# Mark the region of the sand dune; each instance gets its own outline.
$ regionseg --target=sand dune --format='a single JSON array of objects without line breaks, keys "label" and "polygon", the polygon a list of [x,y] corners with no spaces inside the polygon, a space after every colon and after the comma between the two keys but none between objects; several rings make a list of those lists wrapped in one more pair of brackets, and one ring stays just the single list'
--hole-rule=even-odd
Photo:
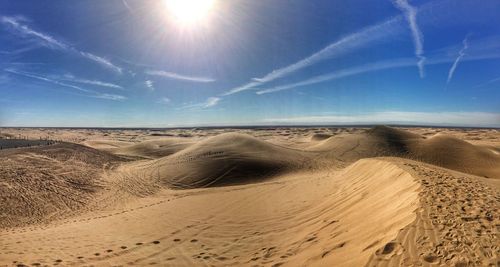
[{"label": "sand dune", "polygon": [[293,169],[298,169],[308,158],[301,152],[277,146],[257,139],[248,135],[231,133],[227,133],[206,139],[184,149],[172,155],[138,166],[136,172],[144,172],[148,175],[166,185],[175,188],[194,188],[253,182],[268,178]]},{"label": "sand dune", "polygon": [[[323,172],[281,177],[275,182],[260,184],[250,187],[222,187],[215,189],[188,192],[181,195],[165,191],[161,197],[143,199],[127,209],[81,217],[50,227],[17,229],[4,235],[2,251],[11,252],[1,256],[7,261],[27,264],[38,263],[42,264],[59,262],[69,265],[112,265],[130,262],[140,265],[163,262],[174,266],[181,265],[272,265],[288,262],[292,265],[329,264],[335,263],[339,266],[363,265],[377,248],[374,244],[389,242],[399,229],[412,222],[415,218],[413,211],[418,206],[417,193],[418,185],[411,176],[389,162],[366,160],[357,163],[339,174]],[[19,255],[18,251],[37,251],[36,255]],[[18,245],[17,240],[40,240],[37,242],[24,242]],[[367,218],[367,213],[378,214]]]},{"label": "sand dune", "polygon": [[321,142],[311,146],[309,150],[327,152],[325,155],[349,162],[364,158],[383,156],[405,157],[463,172],[469,173],[489,178],[500,178],[500,156],[490,149],[480,146],[474,145],[462,140],[447,135],[439,134],[428,137],[424,137],[407,131],[383,126],[378,126],[363,133],[357,134],[347,134],[331,137]]},{"label": "sand dune", "polygon": [[187,140],[180,138],[164,138],[158,139],[144,141],[137,144],[130,145],[126,146],[122,146],[117,148],[108,150],[110,152],[119,155],[123,155],[140,157],[145,158],[158,158],[170,155],[175,153],[187,147],[192,144],[192,141]]},{"label": "sand dune", "polygon": [[106,150],[129,146],[133,144],[129,142],[114,140],[88,140],[81,143],[84,145],[93,148],[97,149]]},{"label": "sand dune", "polygon": [[333,136],[331,134],[321,133],[316,133],[311,136],[311,141],[322,141],[331,137]]},{"label": "sand dune", "polygon": [[49,146],[7,150],[0,151],[0,158],[9,160],[3,160],[0,170],[1,183],[0,190],[0,227],[25,225],[30,223],[48,221],[53,217],[57,217],[75,211],[89,203],[98,191],[103,188],[98,178],[103,168],[109,168],[111,165],[122,161],[121,159],[103,152],[75,144],[63,143]]},{"label": "sand dune", "polygon": [[115,139],[91,139],[81,141],[87,146],[65,143],[42,147],[0,150],[0,172],[0,265],[120,266],[124,265],[201,266],[496,266],[499,253],[497,227],[500,222],[498,215],[499,186],[497,182],[499,165],[498,148],[494,143],[473,144],[435,131],[424,136],[413,132],[387,127],[376,127],[372,129],[351,129],[331,131],[327,129],[274,129],[240,131],[249,134],[194,131],[186,138],[166,138],[126,142],[118,133]]}]

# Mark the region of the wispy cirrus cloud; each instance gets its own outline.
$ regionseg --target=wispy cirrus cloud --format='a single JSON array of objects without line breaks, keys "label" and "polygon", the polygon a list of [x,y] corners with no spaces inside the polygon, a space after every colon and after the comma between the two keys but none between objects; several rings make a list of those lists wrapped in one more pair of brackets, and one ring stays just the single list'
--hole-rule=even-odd
[{"label": "wispy cirrus cloud", "polygon": [[209,97],[204,104],[204,107],[207,108],[212,107],[218,104],[221,99],[222,98],[216,97]]},{"label": "wispy cirrus cloud", "polygon": [[121,95],[111,94],[101,93],[99,93],[94,95],[88,96],[90,97],[102,99],[109,100],[118,101],[122,101],[127,99],[127,97]]},{"label": "wispy cirrus cloud", "polygon": [[122,72],[122,68],[114,64],[106,58],[87,52],[79,50],[67,43],[61,40],[59,40],[49,34],[37,31],[25,24],[26,19],[19,17],[0,16],[0,22],[14,30],[15,33],[23,37],[27,37],[31,38],[35,40],[41,45],[51,49],[69,52],[76,54],[82,57],[95,62],[105,67],[121,74]]},{"label": "wispy cirrus cloud", "polygon": [[40,44],[36,43],[32,44],[29,44],[23,47],[12,50],[4,50],[0,51],[0,55],[5,55],[13,57],[17,56],[24,53],[35,49],[41,47]]},{"label": "wispy cirrus cloud", "polygon": [[233,88],[228,91],[223,93],[222,96],[226,96],[241,92],[243,91],[250,90],[258,86],[264,84],[261,82],[254,81],[243,85]]},{"label": "wispy cirrus cloud", "polygon": [[468,48],[468,38],[466,37],[462,42],[463,46],[461,50],[459,52],[457,57],[453,63],[449,71],[447,80],[447,84],[449,84],[459,63],[462,58],[466,55],[465,52]]},{"label": "wispy cirrus cloud", "polygon": [[145,72],[147,75],[156,76],[172,79],[192,82],[205,83],[215,82],[216,80],[212,78],[208,77],[194,76],[187,75],[171,72],[159,70],[146,70]]},{"label": "wispy cirrus cloud", "polygon": [[381,124],[379,123],[388,124],[427,125],[456,126],[473,126],[496,127],[500,126],[500,113],[474,112],[419,112],[397,111],[383,111],[378,112],[355,114],[337,114],[329,115],[307,116],[280,118],[270,118],[262,120],[264,123],[283,124],[301,124],[303,125],[312,124]]},{"label": "wispy cirrus cloud", "polygon": [[[393,59],[380,61],[352,67],[335,71],[327,74],[316,76],[294,83],[280,85],[269,88],[262,88],[255,93],[259,94],[265,94],[292,89],[298,87],[320,83],[357,75],[389,69],[408,67],[415,66],[415,59],[409,58],[399,58],[397,59]],[[500,46],[498,42],[495,45],[490,42],[496,42],[495,38],[487,41],[481,40],[478,42],[481,44],[474,48],[474,53],[470,53],[467,57],[461,57],[460,61],[470,61],[490,59],[496,59],[500,58],[500,53],[497,52]],[[455,62],[456,59],[449,57],[446,49],[437,54],[434,55],[427,60],[427,65],[432,65]]]},{"label": "wispy cirrus cloud", "polygon": [[119,89],[123,90],[124,88],[122,86],[115,84],[101,81],[95,80],[77,79],[73,79],[75,80],[71,80],[71,81],[84,84],[93,85],[110,88]]},{"label": "wispy cirrus cloud", "polygon": [[62,77],[58,79],[60,80],[67,81],[71,82],[84,84],[98,86],[110,88],[123,90],[124,89],[122,86],[112,83],[97,80],[93,80],[77,78],[71,74],[67,74]]},{"label": "wispy cirrus cloud", "polygon": [[1,22],[10,26],[21,34],[25,36],[30,36],[35,37],[39,40],[41,44],[47,47],[54,49],[61,49],[65,50],[70,48],[66,43],[62,42],[47,34],[40,32],[36,31],[32,29],[26,25],[22,24],[23,21],[26,21],[26,19],[19,17],[14,17],[2,16],[0,19]]},{"label": "wispy cirrus cloud", "polygon": [[[417,8],[410,6],[406,0],[395,0],[395,5],[402,11],[404,15],[395,16],[375,25],[369,26],[340,38],[317,52],[294,63],[284,67],[276,69],[260,78],[255,78],[244,84],[228,90],[220,95],[227,96],[244,91],[251,90],[264,84],[289,75],[320,62],[348,54],[363,48],[369,47],[380,42],[386,41],[391,37],[402,32],[404,28],[400,26],[404,19],[408,21],[411,31],[415,49],[415,54],[418,60],[414,63],[419,69],[420,76],[424,78],[425,72],[424,67],[426,59],[424,55],[423,42],[423,36],[417,23]],[[444,3],[448,4],[452,1],[434,1],[420,7],[418,10],[425,11],[425,15],[428,16],[436,5],[443,9]]]},{"label": "wispy cirrus cloud", "polygon": [[169,104],[171,103],[171,99],[166,97],[162,97],[164,98],[160,98],[157,102],[159,104]]},{"label": "wispy cirrus cloud", "polygon": [[225,96],[252,89],[258,86],[285,76],[322,61],[350,53],[358,49],[374,44],[375,42],[382,41],[399,30],[399,25],[403,17],[399,16],[397,17],[391,18],[381,23],[367,27],[341,38],[315,53],[292,64],[273,71],[260,78],[254,78],[251,82],[231,89],[224,93]]},{"label": "wispy cirrus cloud", "polygon": [[30,78],[39,80],[58,85],[64,87],[75,89],[87,93],[92,91],[80,87],[75,85],[69,84],[47,77],[31,73],[26,72],[18,71],[14,69],[4,69],[4,71],[10,73]]},{"label": "wispy cirrus cloud", "polygon": [[500,77],[495,77],[497,78],[494,78],[485,82],[479,84],[474,87],[474,88],[478,88],[494,83],[500,81]]},{"label": "wispy cirrus cloud", "polygon": [[122,0],[122,2],[124,6],[128,11],[132,13],[133,11],[132,9],[126,0]]},{"label": "wispy cirrus cloud", "polygon": [[70,84],[48,77],[32,73],[25,72],[12,69],[4,69],[5,72],[29,78],[43,81],[49,83],[57,85],[63,87],[74,89],[84,93],[79,95],[87,97],[97,98],[110,100],[119,101],[127,99],[125,96],[119,95],[102,93],[87,89],[74,85]]},{"label": "wispy cirrus cloud", "polygon": [[184,105],[179,108],[180,109],[198,109],[203,108],[201,109],[210,108],[215,106],[223,99],[219,97],[208,97],[206,100],[200,103],[193,103],[195,104],[189,103]]},{"label": "wispy cirrus cloud", "polygon": [[267,94],[290,89],[303,86],[310,85],[342,78],[361,74],[369,72],[378,71],[393,68],[413,66],[415,64],[415,60],[410,58],[402,58],[404,59],[389,60],[367,64],[350,68],[340,70],[330,73],[313,77],[299,82],[276,86],[271,88],[266,89],[262,89],[256,92],[258,94]]},{"label": "wispy cirrus cloud", "polygon": [[154,84],[153,81],[149,80],[146,80],[144,83],[147,88],[153,91],[155,90]]},{"label": "wispy cirrus cloud", "polygon": [[81,56],[88,59],[93,61],[105,67],[121,74],[122,72],[122,68],[117,66],[107,59],[88,52],[78,51]]},{"label": "wispy cirrus cloud", "polygon": [[423,45],[424,40],[423,35],[417,23],[417,9],[409,4],[407,0],[395,0],[394,2],[395,6],[401,10],[405,15],[407,21],[411,30],[413,40],[415,49],[415,55],[418,59],[417,65],[419,70],[420,77],[423,78],[425,75],[425,71],[424,66],[426,58],[423,55],[424,52]]}]

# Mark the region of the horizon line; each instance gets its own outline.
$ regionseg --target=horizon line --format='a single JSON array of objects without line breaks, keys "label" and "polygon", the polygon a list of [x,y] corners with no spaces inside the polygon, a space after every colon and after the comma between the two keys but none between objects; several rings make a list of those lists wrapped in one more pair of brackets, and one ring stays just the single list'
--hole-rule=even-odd
[{"label": "horizon line", "polygon": [[202,128],[203,129],[223,129],[232,128],[236,129],[243,128],[274,128],[278,127],[287,128],[292,128],[296,127],[307,128],[323,127],[342,128],[350,127],[361,128],[370,128],[378,126],[400,127],[417,128],[421,127],[434,128],[461,128],[484,129],[500,129],[500,126],[481,126],[454,124],[416,124],[391,122],[393,123],[360,123],[332,124],[333,123],[325,124],[245,124],[209,125],[194,125],[174,126],[158,127],[148,126],[144,127],[136,126],[127,126],[123,127],[119,126],[0,126],[0,129],[13,129],[11,128],[28,129],[40,128],[43,129],[93,129],[100,130],[98,129],[107,130],[156,130],[154,131],[163,130],[188,129]]}]

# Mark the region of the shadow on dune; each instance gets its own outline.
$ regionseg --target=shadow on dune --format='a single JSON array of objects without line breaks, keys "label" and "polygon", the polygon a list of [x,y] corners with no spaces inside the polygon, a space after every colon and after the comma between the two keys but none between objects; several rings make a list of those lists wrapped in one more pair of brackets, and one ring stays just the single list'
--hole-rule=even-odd
[{"label": "shadow on dune", "polygon": [[421,136],[404,130],[383,126],[377,126],[363,133],[357,134],[342,135],[331,137],[317,144],[313,145],[310,149],[314,151],[321,151],[326,158],[333,158],[349,162],[353,162],[363,158],[378,157],[383,156],[408,158],[443,167],[488,178],[500,178],[500,156],[496,154],[490,149],[472,144],[454,137],[440,134],[428,137]]},{"label": "shadow on dune", "polygon": [[181,189],[232,185],[257,182],[294,169],[298,169],[308,159],[302,152],[274,145],[257,139],[248,135],[232,133],[226,133],[206,139],[172,155],[158,159],[146,166],[138,168],[137,171],[148,172],[151,178],[169,187]]}]

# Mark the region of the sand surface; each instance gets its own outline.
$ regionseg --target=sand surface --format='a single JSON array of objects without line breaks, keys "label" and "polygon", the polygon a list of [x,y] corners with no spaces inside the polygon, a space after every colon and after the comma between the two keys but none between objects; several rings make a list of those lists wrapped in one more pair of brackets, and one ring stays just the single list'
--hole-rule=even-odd
[{"label": "sand surface", "polygon": [[57,144],[0,150],[0,266],[124,266],[128,265],[189,266],[497,266],[500,244],[498,233],[500,189],[500,134],[498,130],[478,129],[400,128],[376,127],[372,128],[298,128],[135,130],[73,129],[1,129],[3,137],[56,140]]}]

